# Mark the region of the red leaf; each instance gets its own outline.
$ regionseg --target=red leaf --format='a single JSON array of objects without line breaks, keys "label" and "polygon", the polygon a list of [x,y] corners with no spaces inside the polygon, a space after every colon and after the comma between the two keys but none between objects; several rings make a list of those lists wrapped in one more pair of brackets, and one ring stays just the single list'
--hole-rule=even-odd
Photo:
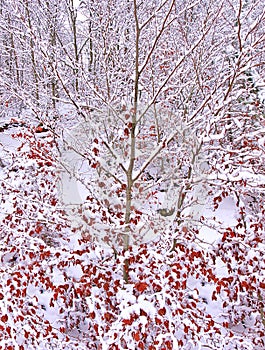
[{"label": "red leaf", "polygon": [[109,283],[105,282],[107,283],[104,283],[103,288],[106,292],[107,291],[109,290]]},{"label": "red leaf", "polygon": [[168,350],[172,349],[172,342],[170,340],[166,340],[165,342],[166,348]]},{"label": "red leaf", "polygon": [[249,285],[246,281],[242,281],[241,284],[242,288],[246,288],[246,290],[249,289]]},{"label": "red leaf", "polygon": [[24,332],[24,336],[27,340],[28,339],[30,334],[29,333],[29,332],[25,330]]},{"label": "red leaf", "polygon": [[217,301],[216,292],[215,290],[212,294],[212,299],[213,301]]},{"label": "red leaf", "polygon": [[147,314],[144,310],[140,309],[140,316],[147,316]]},{"label": "red leaf", "polygon": [[178,314],[183,315],[184,314],[184,310],[182,309],[178,309],[177,312]]},{"label": "red leaf", "polygon": [[96,168],[99,166],[99,162],[95,162],[97,163],[94,163],[90,166],[95,169]]},{"label": "red leaf", "polygon": [[96,323],[94,326],[94,330],[96,331],[97,335],[99,334],[98,331],[98,325]]},{"label": "red leaf", "polygon": [[6,331],[11,338],[11,328],[9,325],[7,328],[6,326]]},{"label": "red leaf", "polygon": [[126,128],[124,130],[124,134],[127,138],[129,135],[129,130],[130,129]]},{"label": "red leaf", "polygon": [[57,204],[57,200],[54,198],[52,198],[50,203],[51,203],[52,206],[55,206]]},{"label": "red leaf", "polygon": [[107,312],[104,314],[105,321],[106,320],[108,321],[111,320],[112,316],[111,313]]},{"label": "red leaf", "polygon": [[188,228],[185,226],[182,227],[182,232],[187,233],[188,233]]},{"label": "red leaf", "polygon": [[214,326],[214,322],[213,319],[211,319],[208,324],[210,326],[208,327],[213,327]]},{"label": "red leaf", "polygon": [[38,126],[38,128],[37,126],[35,131],[38,133],[44,132],[43,131],[43,127],[42,126]]},{"label": "red leaf", "polygon": [[35,257],[35,253],[31,252],[29,252],[29,258],[32,259]]},{"label": "red leaf", "polygon": [[96,315],[94,311],[93,311],[89,314],[92,319],[95,319]]},{"label": "red leaf", "polygon": [[135,284],[135,287],[137,291],[142,292],[146,290],[148,286],[148,284],[144,282],[139,282]]},{"label": "red leaf", "polygon": [[166,314],[166,310],[164,306],[163,308],[162,308],[158,310],[158,314],[161,316],[164,316]]},{"label": "red leaf", "polygon": [[138,343],[138,348],[144,350],[144,343],[142,341]]},{"label": "red leaf", "polygon": [[162,320],[156,317],[155,316],[155,321],[157,325],[158,325],[162,324]]},{"label": "red leaf", "polygon": [[131,319],[125,319],[122,321],[124,325],[131,325],[133,322],[133,320]]},{"label": "red leaf", "polygon": [[96,156],[100,155],[99,154],[99,151],[95,146],[92,150],[92,151],[95,155]]},{"label": "red leaf", "polygon": [[139,331],[138,333],[137,331],[134,335],[134,339],[135,341],[139,341],[141,339]]},{"label": "red leaf", "polygon": [[46,336],[50,335],[48,334],[52,332],[52,326],[50,325],[48,325],[46,329]]},{"label": "red leaf", "polygon": [[5,323],[8,321],[8,315],[6,314],[2,316],[1,319],[2,322]]},{"label": "red leaf", "polygon": [[41,232],[43,227],[41,225],[37,225],[39,226],[36,226],[35,231],[36,233],[40,233]]}]

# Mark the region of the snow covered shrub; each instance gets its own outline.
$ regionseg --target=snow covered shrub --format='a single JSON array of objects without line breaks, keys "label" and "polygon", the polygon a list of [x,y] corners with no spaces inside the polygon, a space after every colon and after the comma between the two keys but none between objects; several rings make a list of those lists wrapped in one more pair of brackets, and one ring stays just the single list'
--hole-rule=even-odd
[{"label": "snow covered shrub", "polygon": [[52,338],[56,339],[55,333],[49,319],[45,315],[45,302],[40,294],[46,289],[50,282],[50,277],[47,273],[47,267],[50,261],[55,257],[54,249],[59,247],[63,229],[67,226],[58,206],[56,187],[55,147],[53,136],[48,132],[42,133],[42,127],[20,127],[19,131],[11,126],[6,133],[9,139],[8,143],[2,151],[5,166],[1,173],[1,205],[0,244],[1,248],[0,259],[0,286],[1,309],[0,328],[0,347],[4,349],[39,349],[48,341]]},{"label": "snow covered shrub", "polygon": [[[229,290],[230,278],[218,277],[218,267],[214,262],[210,253],[193,245],[180,243],[176,244],[175,251],[169,253],[167,243],[160,241],[135,247],[125,252],[119,252],[117,260],[110,250],[105,250],[85,244],[80,250],[72,251],[68,259],[63,258],[64,252],[60,258],[56,268],[64,277],[60,285],[53,286],[50,302],[50,307],[59,310],[60,316],[57,321],[61,324],[60,331],[66,334],[67,339],[78,339],[79,344],[88,349],[148,349],[153,350],[160,349],[197,349],[210,347],[216,349],[255,349],[256,344],[262,344],[260,339],[250,337],[245,341],[245,333],[239,329],[231,328],[229,313],[226,313],[226,305],[222,305],[221,299],[223,295],[220,289]],[[126,284],[123,279],[123,265],[124,259],[129,259],[130,265],[129,280]]]},{"label": "snow covered shrub", "polygon": [[[242,212],[248,219],[244,222],[240,216],[236,226],[219,229],[220,239],[211,244],[201,240],[198,223],[186,225],[182,222],[178,225],[167,226],[164,231],[161,225],[159,236],[151,242],[132,245],[127,249],[103,248],[82,238],[78,229],[72,231],[57,196],[57,153],[52,134],[25,127],[16,137],[21,141],[15,151],[5,152],[5,167],[1,172],[2,198],[0,286],[1,312],[0,321],[1,347],[5,349],[136,349],[158,350],[211,348],[216,349],[255,349],[264,344],[264,315],[263,242],[264,236],[262,206],[252,214],[248,211]],[[222,197],[213,196],[213,203],[216,208],[227,195],[228,188],[224,187]],[[208,218],[201,217],[201,225],[206,226]],[[105,220],[105,216],[98,212],[98,219]],[[124,268],[128,277],[124,280]]]}]

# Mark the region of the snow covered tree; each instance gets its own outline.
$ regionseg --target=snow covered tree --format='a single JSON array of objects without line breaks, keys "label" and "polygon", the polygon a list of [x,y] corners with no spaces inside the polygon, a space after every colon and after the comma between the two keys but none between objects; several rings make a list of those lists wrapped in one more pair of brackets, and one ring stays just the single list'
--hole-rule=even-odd
[{"label": "snow covered tree", "polygon": [[[7,349],[34,349],[38,348],[85,349],[256,349],[264,346],[264,111],[264,9],[258,0],[253,2],[238,0],[218,2],[209,0],[194,2],[181,0],[123,1],[82,1],[78,3],[66,0],[63,4],[43,2],[43,7],[34,13],[32,3],[13,2],[13,11],[2,3],[1,24],[3,52],[0,57],[8,69],[1,81],[5,96],[22,100],[26,108],[18,121],[5,121],[0,130],[4,136],[15,122],[19,129],[13,141],[19,142],[14,147],[1,145],[2,170],[1,237],[1,286],[0,345]],[[231,218],[224,218],[224,205],[230,201]],[[67,187],[73,186],[75,197],[67,198]],[[3,107],[7,113],[15,110],[8,104]],[[60,199],[58,184],[59,177],[62,181]],[[23,84],[19,84],[19,75],[23,75]]]}]

